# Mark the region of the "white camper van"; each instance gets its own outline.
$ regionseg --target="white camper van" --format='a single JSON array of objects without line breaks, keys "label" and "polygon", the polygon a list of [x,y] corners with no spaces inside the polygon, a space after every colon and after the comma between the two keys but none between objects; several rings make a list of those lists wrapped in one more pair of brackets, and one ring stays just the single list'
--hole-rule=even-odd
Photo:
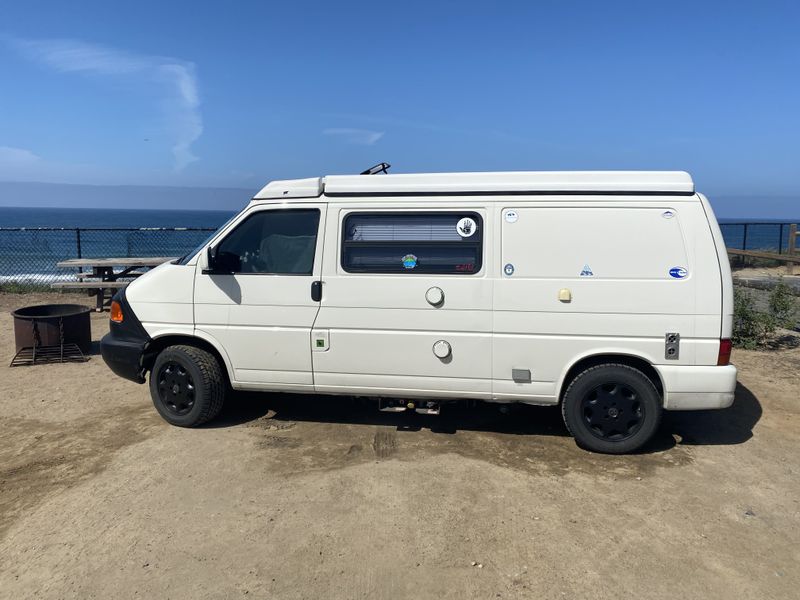
[{"label": "white camper van", "polygon": [[729,363],[733,305],[732,281],[722,236],[709,203],[685,172],[507,172],[334,176],[268,183],[241,212],[193,253],[150,271],[117,295],[111,311],[111,331],[102,341],[102,355],[115,374],[144,384],[147,371],[156,410],[173,425],[196,426],[217,416],[228,388],[375,397],[383,409],[436,413],[445,401],[469,400],[561,406],[566,426],[583,448],[609,453],[631,452],[646,443],[659,426],[662,410],[720,409],[732,405],[737,369]]}]

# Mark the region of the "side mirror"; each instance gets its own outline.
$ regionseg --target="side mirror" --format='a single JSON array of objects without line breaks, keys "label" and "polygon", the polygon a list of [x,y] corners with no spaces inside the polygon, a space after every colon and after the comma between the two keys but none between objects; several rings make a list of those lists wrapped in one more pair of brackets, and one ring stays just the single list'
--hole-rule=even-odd
[{"label": "side mirror", "polygon": [[232,274],[241,272],[241,260],[239,256],[233,253],[227,252],[220,252],[210,247],[207,249],[207,256],[206,260],[207,264],[206,268],[202,270],[202,274]]},{"label": "side mirror", "polygon": [[214,273],[214,262],[215,257],[213,248],[209,246],[206,251],[204,258],[201,258],[201,270],[202,274],[207,275]]}]

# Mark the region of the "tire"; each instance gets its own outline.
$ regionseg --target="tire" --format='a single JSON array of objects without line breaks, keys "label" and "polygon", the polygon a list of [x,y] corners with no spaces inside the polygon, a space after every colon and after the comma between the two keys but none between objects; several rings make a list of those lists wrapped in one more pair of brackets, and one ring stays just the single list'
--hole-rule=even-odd
[{"label": "tire", "polygon": [[164,420],[175,426],[186,427],[195,427],[212,419],[218,415],[223,405],[226,391],[226,380],[221,366],[216,358],[207,351],[191,346],[178,345],[167,347],[157,356],[150,375],[150,392],[155,407]]},{"label": "tire", "polygon": [[661,396],[651,380],[640,371],[630,366],[614,363],[590,367],[580,373],[570,382],[562,401],[562,415],[567,428],[581,447],[595,452],[611,454],[631,453],[643,447],[655,434],[661,421],[662,409]]}]

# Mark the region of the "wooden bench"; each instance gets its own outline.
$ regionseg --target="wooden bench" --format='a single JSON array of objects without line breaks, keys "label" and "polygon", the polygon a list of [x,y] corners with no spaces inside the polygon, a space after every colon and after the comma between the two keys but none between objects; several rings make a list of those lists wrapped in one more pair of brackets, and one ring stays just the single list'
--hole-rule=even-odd
[{"label": "wooden bench", "polygon": [[169,262],[177,259],[177,257],[119,257],[115,258],[87,258],[69,259],[58,262],[57,266],[61,268],[68,268],[81,267],[94,269],[98,268],[131,267],[135,269],[142,267],[154,267],[166,262]]},{"label": "wooden bench", "polygon": [[[76,277],[81,280],[86,279],[102,279],[103,275],[98,273],[90,272],[80,272],[76,273]],[[146,271],[132,271],[124,276],[132,278],[138,277],[146,273]]]},{"label": "wooden bench", "polygon": [[127,281],[106,282],[98,281],[76,281],[74,282],[56,282],[51,284],[51,288],[56,289],[87,289],[91,290],[104,289],[115,289],[115,290],[124,288],[131,282]]}]

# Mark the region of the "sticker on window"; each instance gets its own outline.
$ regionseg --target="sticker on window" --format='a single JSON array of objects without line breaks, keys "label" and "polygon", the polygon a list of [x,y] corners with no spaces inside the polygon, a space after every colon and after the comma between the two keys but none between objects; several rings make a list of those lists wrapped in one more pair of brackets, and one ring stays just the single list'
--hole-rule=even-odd
[{"label": "sticker on window", "polygon": [[417,257],[411,253],[406,255],[401,258],[404,268],[409,270],[414,269],[417,265]]},{"label": "sticker on window", "polygon": [[469,217],[464,217],[457,222],[456,228],[457,232],[462,238],[466,238],[470,237],[476,233],[477,227],[475,220]]}]

